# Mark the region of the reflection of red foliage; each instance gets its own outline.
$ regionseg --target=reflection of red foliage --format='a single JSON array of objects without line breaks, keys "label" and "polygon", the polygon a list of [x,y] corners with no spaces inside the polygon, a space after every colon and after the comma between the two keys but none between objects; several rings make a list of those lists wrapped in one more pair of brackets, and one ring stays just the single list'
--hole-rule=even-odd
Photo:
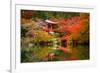
[{"label": "reflection of red foliage", "polygon": [[67,60],[80,60],[76,57],[71,57]]},{"label": "reflection of red foliage", "polygon": [[58,51],[59,50],[60,50],[64,52],[65,53],[71,53],[71,50],[65,47],[59,47]]},{"label": "reflection of red foliage", "polygon": [[81,52],[76,48],[75,47],[72,51],[72,53],[69,59],[70,60],[79,60],[78,54]]}]

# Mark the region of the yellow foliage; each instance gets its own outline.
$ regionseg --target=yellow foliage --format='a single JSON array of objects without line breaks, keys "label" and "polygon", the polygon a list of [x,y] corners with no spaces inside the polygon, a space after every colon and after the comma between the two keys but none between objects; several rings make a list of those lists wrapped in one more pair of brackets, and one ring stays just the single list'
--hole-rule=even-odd
[{"label": "yellow foliage", "polygon": [[55,37],[53,36],[52,36],[46,32],[44,31],[36,30],[34,34],[35,34],[35,41],[48,41],[49,39],[53,39]]},{"label": "yellow foliage", "polygon": [[40,59],[42,59],[46,57],[52,50],[53,49],[47,48],[42,48],[36,52],[35,51],[35,55],[34,56]]}]

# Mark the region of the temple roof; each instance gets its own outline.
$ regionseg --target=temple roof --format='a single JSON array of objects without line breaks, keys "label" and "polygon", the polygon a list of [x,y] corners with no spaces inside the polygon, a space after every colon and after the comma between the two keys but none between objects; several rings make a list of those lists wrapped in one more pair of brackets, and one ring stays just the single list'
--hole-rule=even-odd
[{"label": "temple roof", "polygon": [[45,22],[53,24],[57,24],[59,22],[56,22],[46,19]]}]

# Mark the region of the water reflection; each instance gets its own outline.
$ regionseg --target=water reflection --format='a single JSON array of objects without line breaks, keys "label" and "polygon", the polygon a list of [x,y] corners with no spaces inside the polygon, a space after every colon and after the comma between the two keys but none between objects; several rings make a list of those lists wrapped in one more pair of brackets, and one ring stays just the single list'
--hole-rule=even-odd
[{"label": "water reflection", "polygon": [[22,60],[20,61],[25,62],[39,62],[54,61],[61,61],[76,60],[84,60],[89,59],[89,48],[88,44],[78,44],[75,46],[72,45],[74,44],[71,44],[67,46],[63,45],[66,43],[64,41],[62,42],[63,44],[51,42],[42,42],[36,43],[29,48],[27,49],[22,49],[21,54],[21,58]]}]

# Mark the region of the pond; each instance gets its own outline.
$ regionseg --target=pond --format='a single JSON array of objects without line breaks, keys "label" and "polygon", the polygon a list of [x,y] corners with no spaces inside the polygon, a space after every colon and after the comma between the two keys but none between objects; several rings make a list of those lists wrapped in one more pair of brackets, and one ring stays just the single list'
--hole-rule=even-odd
[{"label": "pond", "polygon": [[[52,46],[50,42],[50,45],[45,45],[47,44],[43,45],[44,44],[40,45],[42,44],[35,45],[31,48],[25,49],[27,48],[23,48],[21,51],[21,62],[41,62],[56,61],[66,61],[81,60],[89,60],[89,46],[87,45],[83,45],[77,44],[77,46],[73,47],[74,46],[70,46],[70,52],[64,52],[63,50],[59,49],[57,48],[59,48],[57,44],[53,45]],[[68,47],[64,47],[64,49],[68,49]]]}]

